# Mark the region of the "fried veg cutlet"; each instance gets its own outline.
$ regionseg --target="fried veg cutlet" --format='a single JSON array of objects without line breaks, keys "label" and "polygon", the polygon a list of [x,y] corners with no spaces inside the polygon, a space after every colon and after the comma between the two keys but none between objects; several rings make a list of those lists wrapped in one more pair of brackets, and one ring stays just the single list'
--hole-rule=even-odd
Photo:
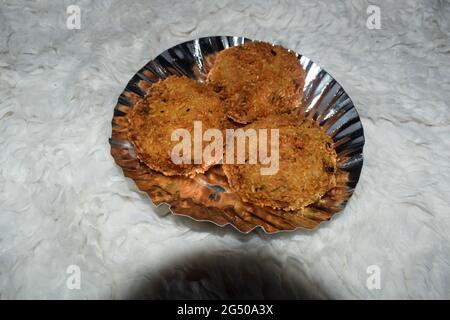
[{"label": "fried veg cutlet", "polygon": [[203,172],[214,163],[208,163],[194,164],[193,160],[190,164],[177,164],[172,161],[171,154],[173,147],[181,141],[171,141],[172,132],[177,129],[187,129],[191,135],[191,155],[194,160],[193,145],[194,133],[193,135],[194,121],[201,121],[202,129],[215,128],[220,129],[224,127],[227,121],[226,115],[220,99],[209,84],[200,83],[185,77],[171,76],[152,85],[146,97],[138,102],[128,114],[129,127],[128,136],[135,147],[138,158],[150,168],[169,176],[176,175],[192,176],[197,173]]},{"label": "fried veg cutlet", "polygon": [[287,50],[281,46],[260,42],[250,42],[242,45],[226,49],[217,54],[214,65],[208,75],[208,81],[214,84],[216,91],[220,93],[227,103],[229,117],[239,123],[246,124],[273,114],[279,114],[289,112],[295,109],[301,101],[304,82],[304,72],[294,53]]},{"label": "fried veg cutlet", "polygon": [[244,130],[251,128],[256,129],[279,129],[279,169],[274,175],[261,175],[261,167],[267,167],[258,160],[257,164],[224,164],[223,168],[229,182],[230,188],[239,194],[243,201],[260,206],[268,206],[276,209],[291,210],[300,209],[317,201],[328,191],[335,186],[336,156],[332,139],[319,127],[309,127],[305,124],[299,124],[284,115],[268,117],[245,126]]}]

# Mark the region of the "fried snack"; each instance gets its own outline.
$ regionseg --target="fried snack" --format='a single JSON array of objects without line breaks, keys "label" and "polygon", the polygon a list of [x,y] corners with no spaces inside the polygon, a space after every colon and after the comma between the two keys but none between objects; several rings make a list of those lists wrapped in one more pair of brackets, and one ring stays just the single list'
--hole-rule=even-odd
[{"label": "fried snack", "polygon": [[135,147],[138,158],[150,168],[169,176],[178,175],[192,176],[203,172],[214,163],[208,163],[194,164],[193,159],[190,164],[177,164],[172,161],[171,154],[173,147],[181,141],[171,141],[171,136],[175,129],[187,129],[191,135],[191,155],[194,160],[193,141],[194,137],[193,131],[194,127],[194,121],[201,121],[203,130],[210,128],[222,129],[227,122],[226,114],[219,97],[209,84],[200,83],[185,77],[171,76],[152,85],[146,97],[138,102],[132,109],[128,115],[129,128],[128,136]]},{"label": "fried snack", "polygon": [[289,112],[295,109],[301,101],[304,82],[304,72],[294,53],[288,51],[281,46],[260,42],[252,42],[226,49],[217,54],[214,65],[208,75],[208,81],[215,85],[215,89],[225,99],[228,109],[228,117],[239,123],[246,124],[273,114],[279,114]]},{"label": "fried snack", "polygon": [[274,175],[262,175],[260,169],[267,166],[260,163],[260,160],[255,164],[224,164],[223,168],[229,182],[230,188],[239,194],[243,201],[260,206],[267,206],[275,209],[290,210],[297,210],[305,207],[317,201],[328,191],[336,186],[336,153],[333,147],[333,140],[320,127],[310,127],[306,124],[299,124],[298,119],[290,119],[285,115],[272,116],[245,126],[244,130],[249,128],[258,129],[279,129],[279,169]]}]

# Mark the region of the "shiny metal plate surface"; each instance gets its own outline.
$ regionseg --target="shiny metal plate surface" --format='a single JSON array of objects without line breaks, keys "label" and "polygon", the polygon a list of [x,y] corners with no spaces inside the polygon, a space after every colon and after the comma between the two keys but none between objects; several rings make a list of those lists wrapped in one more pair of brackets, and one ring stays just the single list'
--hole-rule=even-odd
[{"label": "shiny metal plate surface", "polygon": [[132,143],[128,140],[126,115],[135,103],[145,95],[151,84],[174,74],[181,75],[204,82],[213,62],[214,53],[252,40],[243,37],[217,36],[197,39],[179,44],[165,51],[149,62],[133,76],[118,100],[112,121],[112,134],[110,138],[111,153],[117,164],[123,169],[124,175],[134,180],[139,189],[149,195],[152,202],[156,205],[167,204],[174,214],[184,215],[196,220],[212,222],[220,226],[231,224],[240,231],[246,233],[258,227],[269,233],[302,228],[312,229],[322,222],[330,220],[335,214],[343,210],[358,182],[363,163],[364,132],[358,113],[350,98],[342,87],[330,74],[308,58],[297,53],[298,60],[305,70],[305,83],[302,102],[297,111],[302,114],[304,119],[324,128],[333,139],[338,157],[337,186],[329,192],[318,202],[300,211],[288,212],[266,208],[261,208],[242,202],[239,198],[228,186],[227,181],[219,165],[192,179],[184,177],[168,177],[149,169],[137,159]]}]

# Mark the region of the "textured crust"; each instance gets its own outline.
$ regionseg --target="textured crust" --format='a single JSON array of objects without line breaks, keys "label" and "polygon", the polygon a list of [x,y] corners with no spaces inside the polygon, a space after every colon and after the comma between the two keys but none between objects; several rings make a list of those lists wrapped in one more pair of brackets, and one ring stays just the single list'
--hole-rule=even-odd
[{"label": "textured crust", "polygon": [[[128,115],[129,127],[128,136],[135,147],[138,158],[150,168],[169,176],[176,175],[192,176],[202,172],[215,163],[189,164],[174,164],[171,158],[171,152],[173,148],[180,141],[171,141],[172,132],[177,128],[187,129],[191,134],[191,143],[192,147],[194,121],[201,121],[203,131],[209,128],[223,129],[227,122],[225,111],[218,95],[214,92],[209,84],[200,83],[185,77],[172,76],[151,86],[147,96],[136,104]],[[195,154],[191,150],[192,158]]]},{"label": "textured crust", "polygon": [[246,126],[244,129],[251,128],[258,129],[262,128],[271,129],[279,128],[279,171],[273,175],[260,175],[260,168],[268,165],[254,164],[224,164],[223,168],[232,190],[238,193],[243,200],[259,206],[268,206],[276,209],[291,210],[301,209],[317,201],[328,191],[336,186],[336,153],[333,146],[333,140],[319,127],[309,127],[305,124],[300,125],[297,119],[291,119],[287,116],[282,115],[269,117]]},{"label": "textured crust", "polygon": [[274,46],[263,42],[251,42],[235,47],[229,48],[218,53],[215,58],[215,62],[208,76],[208,81],[214,84],[216,92],[220,93],[227,103],[228,117],[239,123],[246,124],[273,114],[279,114],[289,112],[295,109],[301,101],[304,83],[304,72],[294,53],[278,45]]}]

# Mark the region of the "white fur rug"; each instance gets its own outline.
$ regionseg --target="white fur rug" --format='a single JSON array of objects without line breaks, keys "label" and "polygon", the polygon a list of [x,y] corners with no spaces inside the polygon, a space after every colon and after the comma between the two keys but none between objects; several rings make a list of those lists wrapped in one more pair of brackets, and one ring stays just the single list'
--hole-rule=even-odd
[{"label": "white fur rug", "polygon": [[[230,1],[84,1],[30,1],[8,0],[0,3],[0,298],[231,298],[401,298],[450,298],[450,5],[448,1]],[[156,214],[148,200],[137,192],[133,183],[124,177],[112,159],[108,142],[113,108],[119,95],[132,75],[149,60],[169,47],[183,41],[207,35],[244,35],[250,38],[278,42],[311,58],[333,75],[351,96],[363,120],[366,138],[364,169],[356,192],[343,213],[317,229],[270,236],[258,231],[242,236],[231,227],[221,228],[180,217]],[[66,26],[66,6],[77,4],[81,10],[81,30],[69,30]],[[371,3],[380,6],[381,29],[366,28],[367,8]],[[374,264],[380,271],[380,289],[366,285]],[[66,285],[79,273],[67,274],[70,265],[79,266],[81,288]]]}]

